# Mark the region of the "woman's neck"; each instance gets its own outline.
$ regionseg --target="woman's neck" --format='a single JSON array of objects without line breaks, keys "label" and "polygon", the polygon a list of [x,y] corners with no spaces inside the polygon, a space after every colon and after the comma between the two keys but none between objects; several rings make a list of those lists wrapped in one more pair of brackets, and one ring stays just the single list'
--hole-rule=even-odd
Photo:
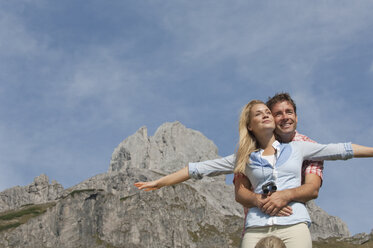
[{"label": "woman's neck", "polygon": [[275,141],[275,137],[272,130],[272,132],[264,133],[258,134],[260,135],[255,135],[261,149],[263,149],[263,155],[273,155],[275,152],[275,150],[272,145],[274,142]]}]

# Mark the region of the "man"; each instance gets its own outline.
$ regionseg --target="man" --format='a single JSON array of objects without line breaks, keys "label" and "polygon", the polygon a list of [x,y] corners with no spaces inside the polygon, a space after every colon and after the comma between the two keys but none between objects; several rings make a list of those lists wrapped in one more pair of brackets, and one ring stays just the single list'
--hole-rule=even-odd
[{"label": "man", "polygon": [[[261,209],[262,211],[271,215],[278,215],[282,216],[291,214],[291,208],[286,205],[292,201],[308,202],[306,201],[317,198],[319,189],[322,181],[322,172],[323,166],[321,162],[310,162],[303,164],[305,176],[304,177],[304,184],[297,188],[289,190],[279,191],[271,194],[265,198],[250,191],[250,184],[247,178],[241,175],[235,175],[235,179],[241,187],[236,187],[235,190],[242,190],[247,192],[247,198],[235,199],[245,207],[251,207],[255,206]],[[148,182],[139,182],[134,184],[139,188],[148,191],[158,189],[162,187],[176,184],[192,178],[200,179],[204,176],[212,176],[232,173],[234,168],[234,161],[235,155],[231,155],[223,158],[196,163],[191,163],[186,167],[172,174],[166,176],[154,181]],[[267,101],[267,105],[273,114],[276,126],[275,134],[276,133],[281,142],[289,142],[293,140],[299,140],[312,141],[308,138],[296,132],[297,119],[295,103],[287,93],[281,93],[274,96]],[[251,201],[255,195],[255,202]]]}]

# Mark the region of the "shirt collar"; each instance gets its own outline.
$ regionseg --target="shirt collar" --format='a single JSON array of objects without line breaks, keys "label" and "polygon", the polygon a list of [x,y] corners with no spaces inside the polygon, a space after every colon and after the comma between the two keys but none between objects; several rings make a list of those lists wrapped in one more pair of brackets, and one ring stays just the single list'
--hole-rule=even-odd
[{"label": "shirt collar", "polygon": [[299,134],[297,130],[295,130],[295,134],[293,138],[293,140],[296,139],[297,136],[299,136]]},{"label": "shirt collar", "polygon": [[[275,140],[272,144],[272,146],[276,151],[275,155],[277,156],[275,157],[278,157],[280,153],[281,149],[281,143],[279,141]],[[262,149],[261,150],[260,148],[259,153],[262,157],[262,153],[265,151]]]},{"label": "shirt collar", "polygon": [[276,149],[276,150],[279,149],[280,145],[281,145],[279,141],[275,140],[272,145],[272,147]]},{"label": "shirt collar", "polygon": [[279,157],[281,150],[281,143],[279,141],[275,140],[273,144],[272,145],[272,146],[276,151],[275,155],[277,159]]}]

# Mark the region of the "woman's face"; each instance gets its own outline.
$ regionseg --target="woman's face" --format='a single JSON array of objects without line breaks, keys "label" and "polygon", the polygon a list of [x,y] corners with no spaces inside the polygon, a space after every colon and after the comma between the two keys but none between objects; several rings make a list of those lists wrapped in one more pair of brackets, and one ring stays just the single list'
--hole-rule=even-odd
[{"label": "woman's face", "polygon": [[250,121],[248,125],[248,130],[253,132],[254,134],[265,130],[269,130],[274,131],[275,127],[274,119],[271,113],[271,112],[265,104],[256,104],[251,108],[250,113]]}]

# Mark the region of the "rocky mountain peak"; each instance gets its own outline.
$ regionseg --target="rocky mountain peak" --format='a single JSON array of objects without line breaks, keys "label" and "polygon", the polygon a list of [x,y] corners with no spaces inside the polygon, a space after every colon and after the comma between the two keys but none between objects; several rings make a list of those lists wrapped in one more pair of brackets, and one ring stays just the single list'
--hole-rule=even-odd
[{"label": "rocky mountain peak", "polygon": [[173,172],[186,166],[189,161],[200,161],[218,157],[217,152],[217,148],[213,142],[208,139],[200,132],[187,128],[179,122],[172,123],[165,123],[158,128],[153,137],[148,137],[146,127],[140,128],[137,132],[120,143],[113,153],[108,172],[114,172],[125,171],[126,169],[135,167],[140,168],[149,169],[165,173]]},{"label": "rocky mountain peak", "polygon": [[45,203],[57,199],[62,193],[64,189],[62,185],[53,180],[50,185],[49,179],[44,173],[39,176],[35,177],[33,182],[25,187],[17,186],[6,190],[0,193],[0,212],[3,211],[10,210],[29,204],[36,204]]}]

